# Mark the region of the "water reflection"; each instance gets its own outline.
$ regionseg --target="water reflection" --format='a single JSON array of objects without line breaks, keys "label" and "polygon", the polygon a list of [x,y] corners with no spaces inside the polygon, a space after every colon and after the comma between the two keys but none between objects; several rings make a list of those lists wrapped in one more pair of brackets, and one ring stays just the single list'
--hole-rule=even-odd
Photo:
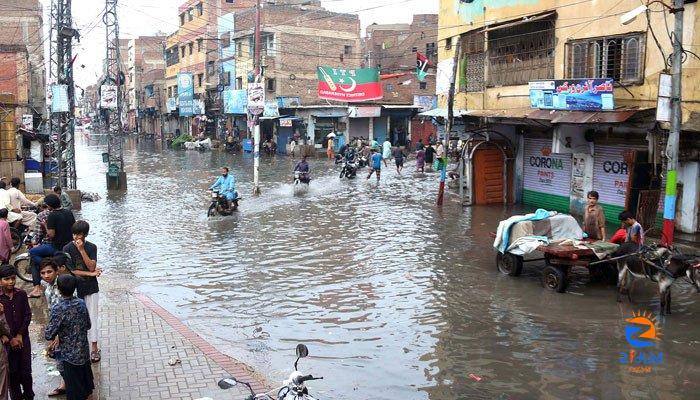
[{"label": "water reflection", "polygon": [[[588,284],[585,272],[575,274],[569,294],[547,293],[540,287],[538,268],[528,268],[519,280],[497,274],[488,231],[513,210],[501,207],[476,207],[463,210],[450,200],[442,210],[435,207],[436,175],[415,175],[406,169],[403,177],[387,168],[379,186],[360,177],[353,181],[339,181],[335,167],[325,161],[311,160],[314,180],[308,194],[294,197],[291,184],[292,159],[264,157],[261,164],[262,197],[252,198],[252,157],[216,152],[172,152],[150,142],[129,143],[125,152],[129,189],[126,194],[105,196],[102,144],[84,143],[78,147],[79,188],[104,194],[105,200],[84,206],[83,214],[94,226],[91,237],[100,247],[100,256],[108,270],[124,274],[223,351],[250,364],[277,381],[287,377],[297,342],[306,342],[312,355],[303,362],[304,370],[327,377],[311,385],[319,398],[351,399],[560,398],[682,398],[696,392],[700,375],[698,355],[697,297],[684,285],[674,290],[674,315],[664,322],[665,337],[659,347],[665,354],[665,364],[648,378],[634,377],[617,363],[618,351],[626,351],[622,322],[635,309],[659,309],[652,285],[637,285],[637,304],[617,304],[611,287]],[[230,165],[244,197],[239,213],[229,218],[206,219],[207,192],[221,165]]]}]

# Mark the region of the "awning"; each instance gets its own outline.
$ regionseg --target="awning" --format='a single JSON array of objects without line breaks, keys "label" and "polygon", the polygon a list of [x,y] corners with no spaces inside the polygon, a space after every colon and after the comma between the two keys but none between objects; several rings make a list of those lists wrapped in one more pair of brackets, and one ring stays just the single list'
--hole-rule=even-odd
[{"label": "awning", "polygon": [[484,31],[488,32],[496,30],[509,28],[549,18],[555,15],[557,11],[550,11],[542,13],[523,17],[519,19],[490,25],[485,27]]},{"label": "awning", "polygon": [[[445,108],[436,108],[431,110],[423,112],[418,114],[418,116],[427,117],[435,117],[448,118],[448,110]],[[458,117],[467,114],[467,111],[462,109],[457,109],[453,111],[453,116]]]},{"label": "awning", "polygon": [[382,105],[383,108],[388,109],[421,109],[422,107],[423,106],[409,105]]},{"label": "awning", "polygon": [[626,122],[635,117],[643,118],[654,114],[654,108],[621,108],[610,111],[573,111],[547,110],[524,108],[518,108],[516,109],[474,110],[466,111],[462,116],[484,118],[511,119],[522,119],[540,121],[546,121],[552,124],[617,124]]},{"label": "awning", "polygon": [[287,118],[290,116],[284,115],[280,116],[280,115],[276,116],[263,116],[259,117],[259,120],[270,120]]}]

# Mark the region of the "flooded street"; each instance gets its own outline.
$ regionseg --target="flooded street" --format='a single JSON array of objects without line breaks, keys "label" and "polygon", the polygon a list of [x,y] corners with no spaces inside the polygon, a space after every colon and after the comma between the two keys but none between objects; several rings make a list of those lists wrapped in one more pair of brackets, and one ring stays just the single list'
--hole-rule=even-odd
[{"label": "flooded street", "polygon": [[[624,332],[625,318],[638,311],[658,311],[658,300],[652,283],[637,281],[633,304],[615,302],[614,287],[589,283],[585,270],[577,271],[567,294],[547,292],[540,286],[538,265],[528,266],[520,279],[503,276],[496,270],[489,232],[514,210],[501,207],[462,208],[450,197],[441,210],[434,206],[438,175],[413,176],[411,161],[401,178],[393,168],[384,168],[380,187],[360,174],[355,181],[339,181],[334,165],[321,159],[310,160],[314,180],[307,195],[295,198],[290,183],[293,160],[283,157],[261,159],[261,197],[251,198],[253,156],[162,150],[152,142],[130,143],[125,152],[129,191],[120,195],[106,195],[102,144],[84,141],[77,148],[78,186],[80,190],[101,193],[102,201],[83,204],[82,216],[92,224],[91,240],[99,246],[99,262],[107,275],[123,276],[223,352],[249,364],[277,384],[287,377],[292,368],[296,343],[307,343],[312,357],[299,363],[303,372],[325,377],[308,385],[317,399],[500,399],[569,398],[681,399],[695,397],[700,389],[700,296],[684,281],[674,285],[673,314],[660,322],[662,335],[657,350],[663,352],[663,364],[647,375],[634,375],[619,363],[620,352],[629,352]],[[243,199],[239,213],[231,217],[207,220],[208,189],[224,164],[231,167]]]}]

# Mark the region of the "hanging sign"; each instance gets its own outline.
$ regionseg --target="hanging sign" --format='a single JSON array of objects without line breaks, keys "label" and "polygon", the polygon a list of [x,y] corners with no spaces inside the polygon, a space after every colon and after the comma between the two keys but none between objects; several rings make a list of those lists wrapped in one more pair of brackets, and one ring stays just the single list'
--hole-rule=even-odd
[{"label": "hanging sign", "polygon": [[167,101],[166,105],[168,113],[170,113],[176,110],[177,108],[177,99],[173,97],[174,98],[168,98]]},{"label": "hanging sign", "polygon": [[558,110],[581,111],[601,111],[614,109],[614,81],[610,79],[572,79],[568,80],[529,81],[530,102],[532,108]]},{"label": "hanging sign", "polygon": [[57,84],[52,86],[52,98],[51,96],[52,113],[69,112],[68,91],[67,93],[68,87],[67,85],[59,85]]},{"label": "hanging sign", "polygon": [[264,85],[261,83],[249,83],[248,87],[248,91],[247,106],[249,112],[254,115],[259,115],[263,113],[265,106],[265,94]]},{"label": "hanging sign", "polygon": [[117,85],[102,85],[100,91],[101,94],[100,99],[100,108],[107,109],[117,109]]},{"label": "hanging sign", "polygon": [[593,189],[593,173],[594,159],[590,154],[580,153],[574,153],[572,156],[573,162],[571,182],[570,207],[570,212],[575,215],[584,215],[587,199],[587,193]]},{"label": "hanging sign", "polygon": [[193,74],[189,73],[180,73],[177,75],[178,89],[179,111],[179,115],[187,117],[194,115],[194,97],[193,78]]},{"label": "hanging sign", "polygon": [[349,102],[355,102],[375,100],[383,98],[383,91],[380,79],[379,70],[374,68],[360,69],[345,69],[320,66],[317,69],[318,86],[317,89],[319,98],[322,99]]},{"label": "hanging sign", "polygon": [[658,90],[657,109],[656,121],[669,122],[671,121],[672,107],[671,96],[672,98],[672,75],[668,74],[660,74]]}]

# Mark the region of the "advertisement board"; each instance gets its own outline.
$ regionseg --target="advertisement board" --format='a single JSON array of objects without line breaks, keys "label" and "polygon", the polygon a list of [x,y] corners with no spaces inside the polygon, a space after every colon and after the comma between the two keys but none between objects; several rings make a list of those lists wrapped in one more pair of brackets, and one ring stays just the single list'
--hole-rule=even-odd
[{"label": "advertisement board", "polygon": [[614,109],[614,81],[610,79],[571,79],[567,80],[557,80],[535,81],[529,82],[529,95],[532,108],[557,110],[578,111],[601,111]]},{"label": "advertisement board", "polygon": [[320,99],[350,102],[358,102],[376,100],[383,98],[383,88],[380,79],[379,69],[373,68],[349,69],[320,66],[317,69],[317,77],[318,81],[317,90]]},{"label": "advertisement board", "polygon": [[247,93],[247,105],[248,111],[252,114],[257,115],[261,114],[264,110],[265,106],[265,94],[264,85],[261,83],[249,83]]},{"label": "advertisement board", "polygon": [[381,107],[379,106],[364,107],[354,106],[349,106],[348,109],[350,118],[360,118],[381,117]]},{"label": "advertisement board", "polygon": [[189,73],[180,73],[177,75],[178,89],[179,113],[180,116],[190,117],[194,115],[194,101],[193,74]]},{"label": "advertisement board", "polygon": [[68,86],[66,85],[59,85],[57,84],[52,86],[52,93],[51,104],[53,113],[64,112],[69,112],[69,107],[67,90]]},{"label": "advertisement board", "polygon": [[227,89],[223,91],[224,101],[224,110],[225,114],[247,114],[247,93],[245,89],[235,90],[231,89]]}]

